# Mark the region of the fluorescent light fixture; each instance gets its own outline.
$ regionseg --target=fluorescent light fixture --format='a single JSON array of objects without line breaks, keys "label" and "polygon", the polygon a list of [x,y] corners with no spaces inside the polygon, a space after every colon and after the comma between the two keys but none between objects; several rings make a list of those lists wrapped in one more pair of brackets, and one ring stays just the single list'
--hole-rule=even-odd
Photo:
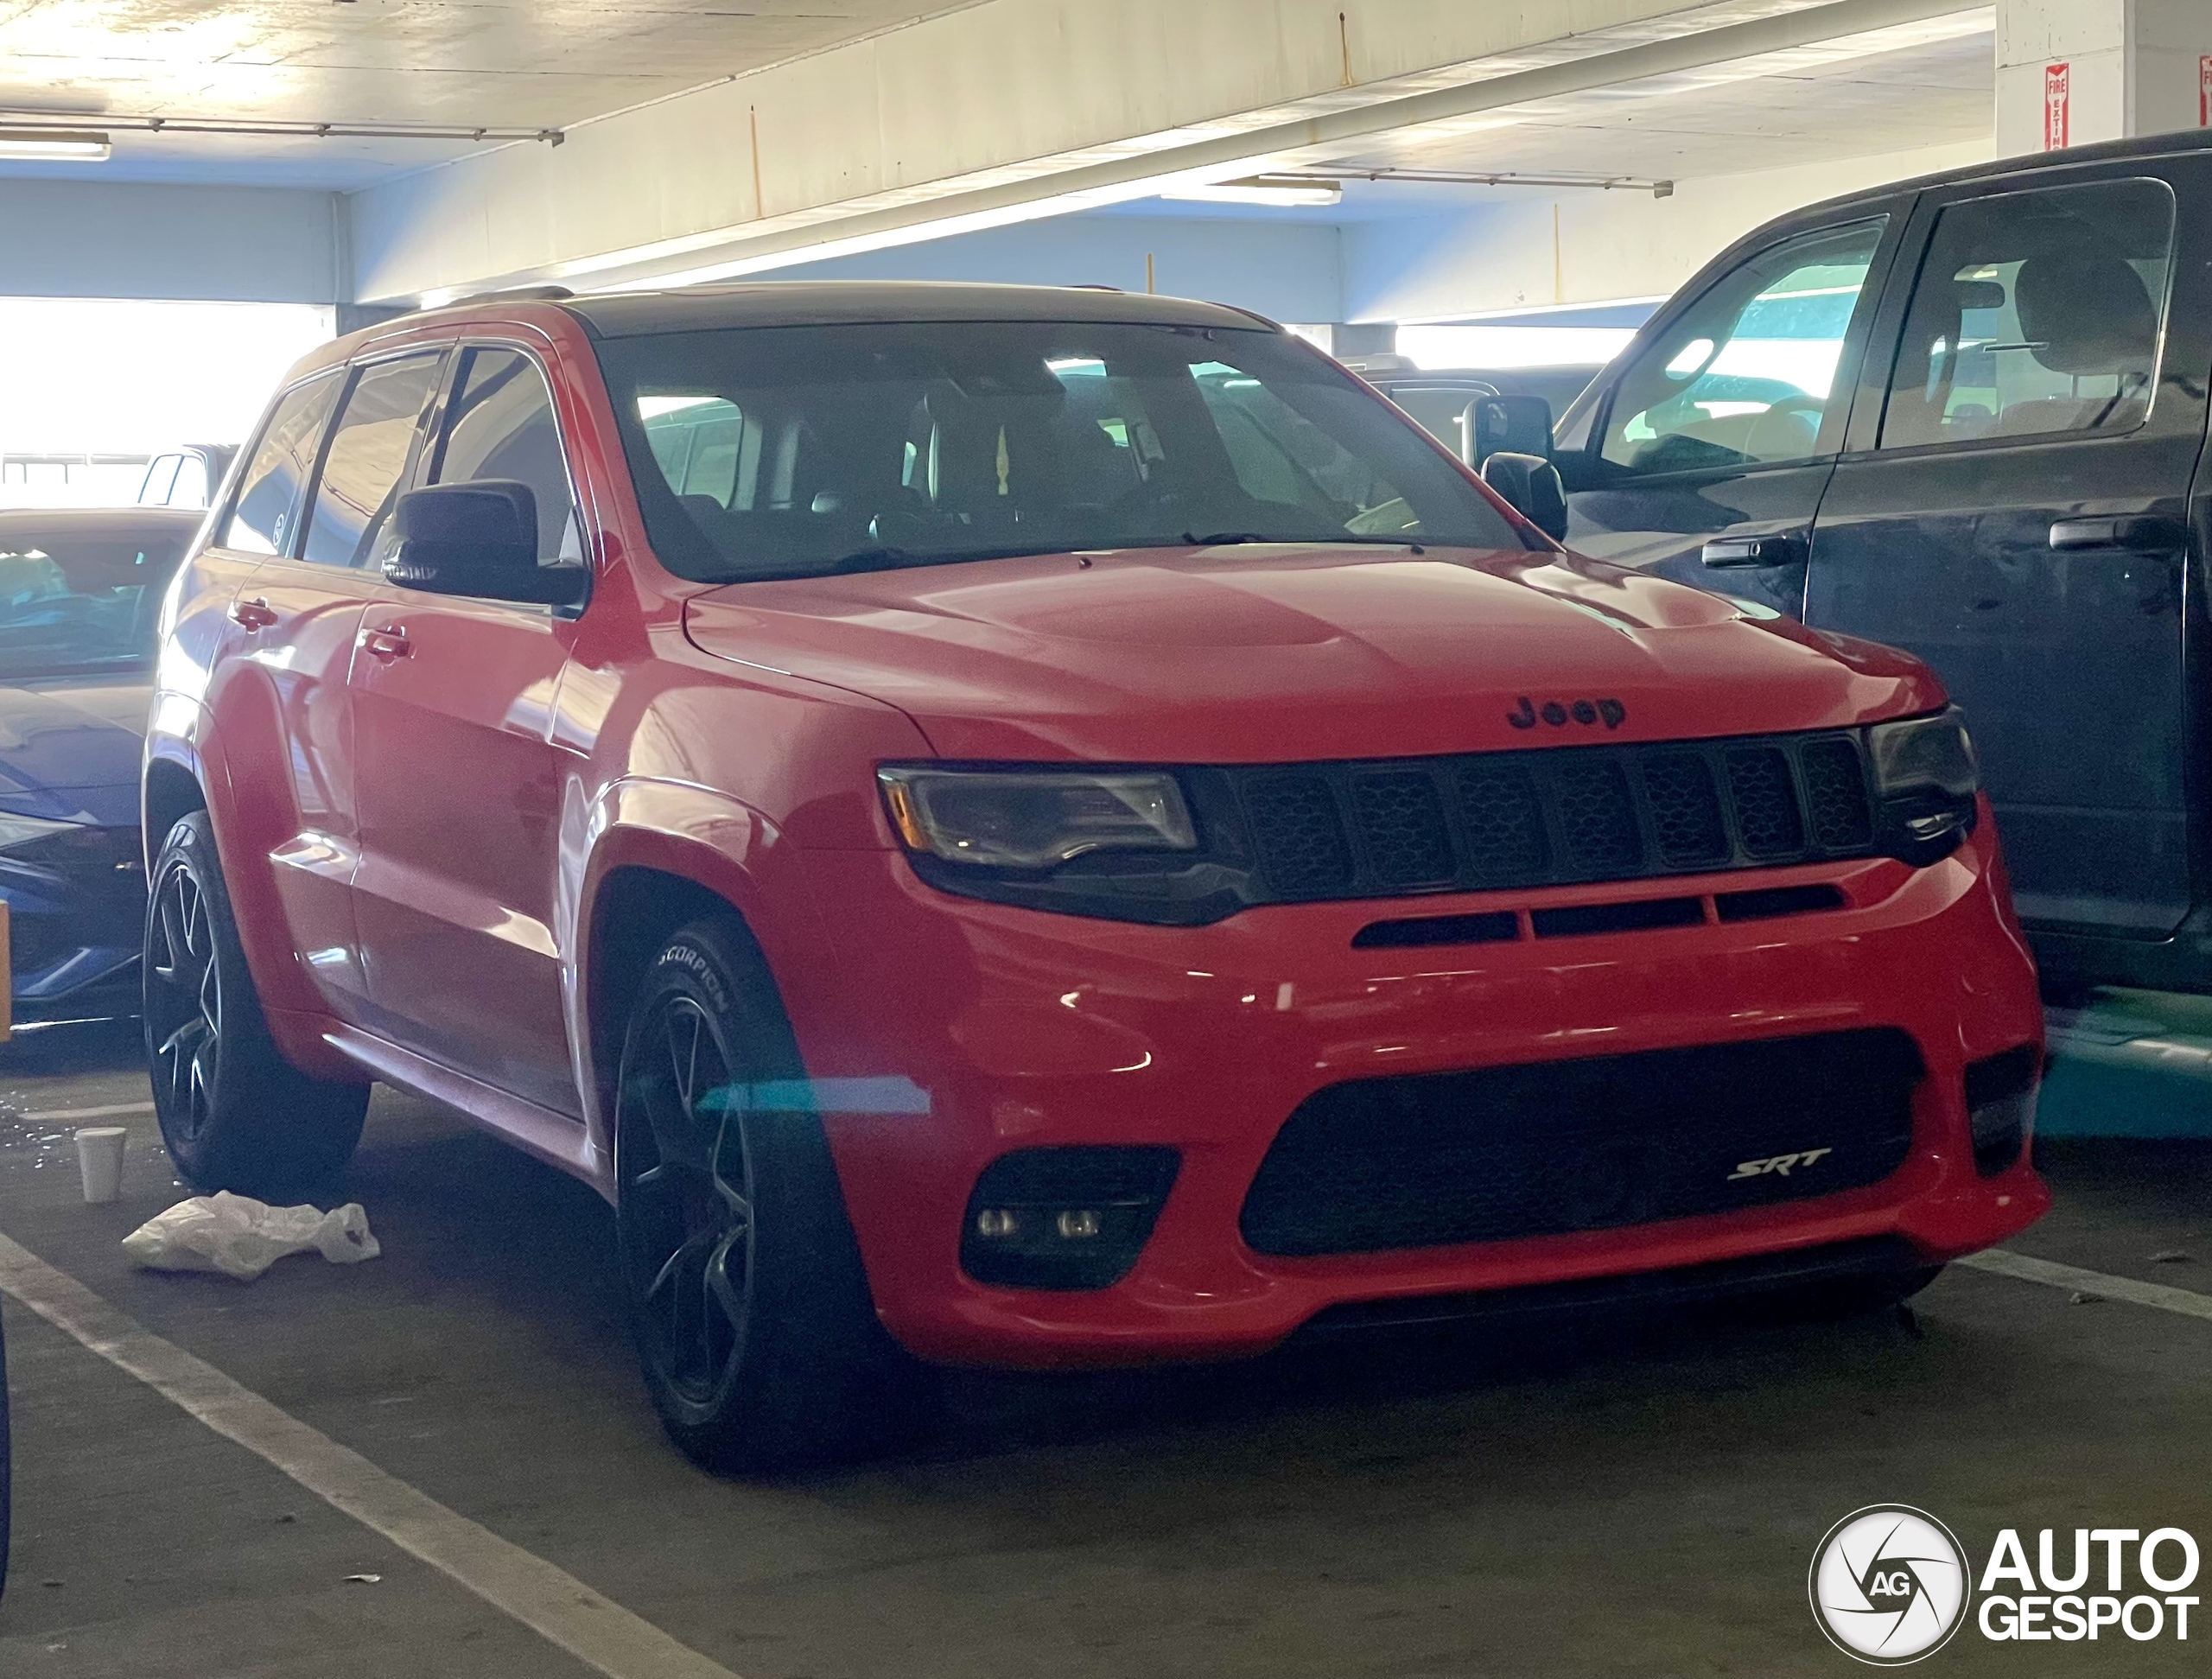
[{"label": "fluorescent light fixture", "polygon": [[106,132],[54,128],[0,125],[0,158],[40,159],[86,162],[105,162],[111,156],[110,137]]},{"label": "fluorescent light fixture", "polygon": [[1342,185],[1335,180],[1289,175],[1258,175],[1248,177],[1178,187],[1158,194],[1164,199],[1290,207],[1336,206],[1342,200]]}]

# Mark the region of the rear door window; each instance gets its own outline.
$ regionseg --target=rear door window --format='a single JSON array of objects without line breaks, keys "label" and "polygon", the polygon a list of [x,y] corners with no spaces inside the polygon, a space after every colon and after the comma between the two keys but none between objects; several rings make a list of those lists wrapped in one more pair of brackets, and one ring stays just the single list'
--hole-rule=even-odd
[{"label": "rear door window", "polygon": [[371,364],[358,372],[327,448],[315,495],[313,517],[301,557],[310,563],[343,568],[365,565],[385,527],[401,487],[421,417],[435,385],[443,352],[429,352]]},{"label": "rear door window", "polygon": [[1627,372],[1615,394],[1602,448],[1604,460],[1638,474],[1733,467],[1804,459],[1836,452],[1827,408],[1841,353],[1885,229],[1885,219],[1878,218],[1787,240],[1752,258],[1710,288]]},{"label": "rear door window", "polygon": [[334,371],[297,386],[280,398],[270,415],[216,545],[245,553],[279,555],[289,551],[302,490],[311,470],[325,423],[342,381]]},{"label": "rear door window", "polygon": [[2157,180],[2133,179],[2010,193],[1949,205],[1939,216],[1913,292],[1888,389],[1878,446],[1885,449],[2066,432],[2116,432],[2143,423],[2153,397],[2172,260],[2175,203],[2171,188]]}]

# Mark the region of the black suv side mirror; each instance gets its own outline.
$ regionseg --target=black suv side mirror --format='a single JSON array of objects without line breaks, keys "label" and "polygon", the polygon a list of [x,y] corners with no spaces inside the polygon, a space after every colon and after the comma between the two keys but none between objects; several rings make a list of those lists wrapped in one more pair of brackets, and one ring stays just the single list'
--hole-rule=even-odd
[{"label": "black suv side mirror", "polygon": [[1567,510],[1563,486],[1558,470],[1547,460],[1531,454],[1502,450],[1492,453],[1483,464],[1480,475],[1488,485],[1535,526],[1556,540],[1563,541],[1567,525]]},{"label": "black suv side mirror", "polygon": [[1471,453],[1468,458],[1478,468],[1494,454],[1503,449],[1549,460],[1554,451],[1553,417],[1547,398],[1521,395],[1496,395],[1478,398],[1471,406]]},{"label": "black suv side mirror", "polygon": [[520,481],[487,480],[424,487],[401,496],[394,517],[395,547],[383,565],[385,577],[397,586],[427,592],[555,606],[575,605],[583,597],[586,575],[582,567],[544,567],[538,563],[537,517],[533,491]]}]

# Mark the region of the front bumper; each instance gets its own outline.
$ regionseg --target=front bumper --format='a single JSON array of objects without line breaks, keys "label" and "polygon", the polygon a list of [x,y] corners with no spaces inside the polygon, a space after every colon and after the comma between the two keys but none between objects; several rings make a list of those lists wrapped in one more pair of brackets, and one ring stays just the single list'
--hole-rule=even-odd
[{"label": "front bumper", "polygon": [[[1050,1367],[1230,1357],[1265,1350],[1330,1308],[1619,1276],[1890,1237],[1931,1265],[1998,1242],[2034,1220],[2049,1201],[2025,1155],[1991,1178],[1976,1173],[1962,1085],[1967,1065],[2042,1040],[2034,970],[2004,896],[1996,839],[1986,810],[1975,836],[1952,857],[1916,871],[1889,859],[1589,887],[1255,908],[1207,928],[1173,929],[1087,920],[951,898],[925,887],[895,853],[817,853],[809,857],[817,919],[835,960],[777,964],[803,1053],[824,1093],[823,1117],[880,1313],[892,1333],[917,1355],[944,1362]],[[1864,1028],[1900,1028],[1916,1045],[1927,1072],[1911,1093],[1910,1150],[1894,1173],[1865,1187],[1735,1212],[1509,1240],[1300,1258],[1259,1255],[1239,1235],[1239,1210],[1279,1128],[1314,1091],[1352,1078],[1509,1065]],[[1016,1148],[1097,1143],[1165,1145],[1180,1152],[1180,1172],[1134,1270],[1113,1286],[1085,1292],[986,1287],[963,1272],[958,1250],[970,1192],[986,1165]],[[1533,938],[1452,948],[1352,949],[1352,935],[1377,919],[1550,908],[1814,884],[1840,887],[1845,906],[1771,919]],[[888,1086],[912,1099],[840,1105],[836,1091]]]},{"label": "front bumper", "polygon": [[22,1024],[135,1014],[140,1007],[139,964],[145,900],[143,868],[137,827],[87,827],[67,835],[67,844],[46,844],[31,855],[0,854],[0,896],[9,903],[10,961],[14,1019]]}]

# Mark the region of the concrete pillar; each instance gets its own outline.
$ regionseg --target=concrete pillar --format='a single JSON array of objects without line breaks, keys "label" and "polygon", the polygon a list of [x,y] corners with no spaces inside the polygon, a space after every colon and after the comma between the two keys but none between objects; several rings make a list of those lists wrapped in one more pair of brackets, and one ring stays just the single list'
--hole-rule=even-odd
[{"label": "concrete pillar", "polygon": [[2212,0],[1996,0],[1995,152],[2012,156],[2113,139],[2212,126]]}]

